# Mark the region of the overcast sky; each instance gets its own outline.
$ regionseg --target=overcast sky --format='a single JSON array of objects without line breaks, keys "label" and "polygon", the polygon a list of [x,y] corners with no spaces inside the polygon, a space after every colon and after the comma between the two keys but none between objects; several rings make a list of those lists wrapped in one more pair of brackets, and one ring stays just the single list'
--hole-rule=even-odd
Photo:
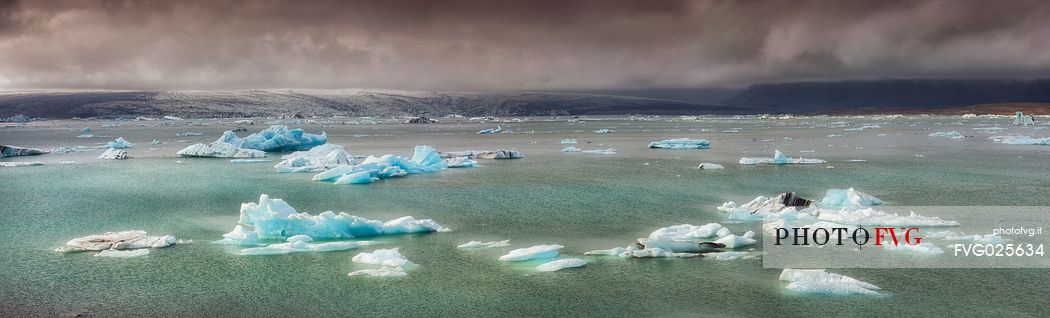
[{"label": "overcast sky", "polygon": [[383,88],[441,90],[541,90],[669,88],[738,85],[757,82],[858,78],[975,77],[1034,77],[1050,75],[1050,1],[609,1],[495,1],[407,1],[387,0],[365,1],[92,1],[0,0],[0,88],[188,89],[277,88]]}]

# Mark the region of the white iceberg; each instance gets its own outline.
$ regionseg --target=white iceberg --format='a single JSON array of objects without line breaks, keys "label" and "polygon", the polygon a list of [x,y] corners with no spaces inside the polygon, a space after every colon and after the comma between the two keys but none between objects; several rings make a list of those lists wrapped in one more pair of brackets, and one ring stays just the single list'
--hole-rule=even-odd
[{"label": "white iceberg", "polygon": [[284,160],[274,166],[278,172],[317,172],[327,170],[338,166],[347,165],[353,165],[353,156],[340,145],[330,144],[324,144],[305,151],[299,151],[280,157]]},{"label": "white iceberg", "polygon": [[562,149],[561,148],[561,152],[568,152],[566,153],[575,152],[580,152],[583,150],[577,147],[569,146]]},{"label": "white iceberg", "polygon": [[160,248],[170,246],[177,243],[176,237],[170,235],[160,236],[148,236],[146,231],[136,230],[129,231],[109,232],[99,235],[91,235],[73,239],[67,242],[65,246],[56,249],[55,251],[60,252],[92,251],[137,249],[146,248]]},{"label": "white iceberg", "polygon": [[122,160],[129,158],[128,152],[122,149],[113,148],[109,148],[98,157],[99,159]]},{"label": "white iceberg", "polygon": [[328,137],[323,131],[321,135],[305,133],[302,129],[290,129],[286,126],[282,125],[272,125],[272,126],[259,132],[243,138],[238,137],[233,131],[227,131],[216,141],[231,144],[238,148],[253,149],[268,152],[293,151],[304,151],[326,143]]},{"label": "white iceberg", "polygon": [[539,245],[527,248],[516,249],[511,251],[505,255],[499,257],[499,261],[522,261],[534,259],[543,259],[555,257],[559,255],[560,251],[564,246],[560,245],[553,244],[549,245]]},{"label": "white iceberg", "polygon": [[43,165],[43,163],[38,161],[35,161],[31,162],[0,162],[0,167],[17,167],[38,166]]},{"label": "white iceberg", "polygon": [[199,143],[188,146],[176,153],[177,155],[185,157],[205,157],[228,158],[259,158],[266,157],[265,151],[250,149],[243,149],[228,143],[218,141],[208,144]]},{"label": "white iceberg", "polygon": [[439,155],[443,158],[466,157],[474,159],[518,159],[523,158],[526,156],[519,151],[502,149],[503,150],[491,150],[483,151],[469,150],[453,152],[440,152]]},{"label": "white iceberg", "polygon": [[797,211],[795,207],[800,207],[805,208],[812,205],[812,201],[800,197],[793,192],[782,193],[774,197],[759,196],[749,202],[739,206],[734,202],[725,202],[716,209],[728,213],[728,218],[736,220],[761,220],[792,219],[807,218],[806,213]]},{"label": "white iceberg", "polygon": [[790,282],[786,288],[796,292],[815,294],[858,295],[877,295],[880,288],[872,284],[858,280],[854,278],[838,274],[829,273],[822,269],[784,269],[781,274],[779,280]]},{"label": "white iceberg", "polygon": [[475,167],[479,166],[477,161],[468,157],[453,157],[445,159],[448,168],[460,168]]},{"label": "white iceberg", "polygon": [[569,139],[564,139],[559,142],[562,144],[577,144],[578,142],[575,138],[571,138]]},{"label": "white iceberg", "polygon": [[603,134],[609,133],[612,131],[606,128],[602,128],[602,129],[595,130],[594,133]]},{"label": "white iceberg", "polygon": [[314,239],[306,235],[295,235],[287,239],[287,243],[282,243],[272,244],[261,247],[247,248],[240,250],[239,255],[269,255],[302,252],[318,252],[346,250],[374,244],[376,242],[370,241],[342,242],[310,243]]},{"label": "white iceberg", "polygon": [[115,141],[110,142],[103,146],[103,148],[120,149],[132,148],[135,146],[122,137],[118,137]]},{"label": "white iceberg", "polygon": [[1050,145],[1050,137],[1042,138],[1035,138],[1027,136],[1015,135],[1009,136],[1000,136],[992,137],[992,140],[999,143],[1014,145]]},{"label": "white iceberg", "polygon": [[466,249],[469,248],[485,248],[504,247],[509,246],[509,240],[504,240],[502,241],[489,241],[491,242],[472,241],[459,245],[458,248],[462,248]]},{"label": "white iceberg", "polygon": [[240,212],[239,225],[219,242],[224,243],[250,242],[259,239],[284,238],[297,235],[304,235],[321,239],[343,239],[392,234],[442,232],[450,230],[429,219],[417,220],[410,216],[400,218],[385,222],[358,217],[342,212],[337,214],[329,210],[314,216],[308,213],[299,213],[281,199],[271,199],[268,195],[262,194],[258,203],[243,203]]},{"label": "white iceberg", "polygon": [[104,250],[97,253],[93,256],[100,257],[126,258],[135,257],[145,256],[150,253],[150,249],[137,249],[133,250]]},{"label": "white iceberg", "polygon": [[561,259],[545,263],[538,266],[536,268],[537,271],[546,272],[551,272],[556,271],[567,268],[576,268],[585,266],[587,263],[587,261],[577,258],[570,258],[568,259]]},{"label": "white iceberg", "polygon": [[396,277],[407,276],[407,272],[401,267],[394,267],[384,266],[377,269],[366,269],[354,271],[348,274],[348,276],[362,276],[385,277]]},{"label": "white iceberg", "polygon": [[710,141],[703,139],[698,139],[681,138],[677,139],[669,139],[656,142],[651,142],[648,147],[650,148],[669,149],[708,149],[710,145]]},{"label": "white iceberg", "polygon": [[778,150],[775,150],[773,158],[754,158],[744,157],[740,159],[739,164],[744,165],[771,164],[823,164],[828,162],[821,159],[791,158],[788,157]]},{"label": "white iceberg", "polygon": [[747,231],[745,234],[741,235],[730,234],[713,242],[725,245],[726,248],[735,248],[752,245],[756,243],[756,240],[754,239],[755,233],[752,231]]},{"label": "white iceberg", "polygon": [[242,245],[256,245],[259,239],[258,234],[252,231],[246,229],[240,225],[236,225],[234,229],[230,232],[223,234],[224,239],[213,242],[219,244]]},{"label": "white iceberg", "polygon": [[399,253],[399,248],[394,248],[392,249],[378,249],[372,252],[359,253],[352,258],[352,262],[365,264],[386,266],[389,267],[399,267],[403,268],[409,266],[416,265]]}]

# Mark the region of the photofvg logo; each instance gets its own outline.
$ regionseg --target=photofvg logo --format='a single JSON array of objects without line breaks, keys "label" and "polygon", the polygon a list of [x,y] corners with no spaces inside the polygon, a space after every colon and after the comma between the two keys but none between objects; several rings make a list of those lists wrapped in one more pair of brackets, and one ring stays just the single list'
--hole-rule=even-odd
[{"label": "photofvg logo", "polygon": [[[764,221],[762,228],[763,267],[772,268],[1050,268],[1050,256],[1045,254],[1045,246],[1050,244],[1050,236],[1043,235],[1042,227],[1050,226],[1050,207],[924,207],[880,207],[887,211],[871,218],[845,218],[833,215]],[[858,222],[850,224],[836,223],[842,221]]]}]

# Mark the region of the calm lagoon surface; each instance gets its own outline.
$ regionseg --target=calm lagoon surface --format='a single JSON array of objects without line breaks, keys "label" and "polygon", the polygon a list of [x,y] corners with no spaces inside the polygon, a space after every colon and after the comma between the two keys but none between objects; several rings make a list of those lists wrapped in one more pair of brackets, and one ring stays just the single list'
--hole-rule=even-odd
[{"label": "calm lagoon surface", "polygon": [[[226,158],[178,158],[174,152],[192,143],[210,142],[235,125],[208,119],[174,122],[46,121],[0,128],[0,144],[47,149],[74,146],[96,147],[121,136],[136,144],[126,161],[96,159],[102,150],[2,159],[6,161],[42,161],[42,166],[0,168],[0,203],[4,215],[0,227],[0,316],[410,316],[787,316],[1050,316],[1050,271],[1041,269],[831,269],[883,288],[876,297],[800,295],[787,291],[778,279],[781,269],[763,268],[761,259],[719,261],[712,258],[646,259],[582,256],[585,251],[624,246],[658,228],[679,224],[724,223],[738,234],[748,230],[760,231],[761,223],[730,222],[715,208],[725,201],[746,202],[755,197],[790,191],[818,200],[827,189],[854,187],[894,205],[1044,206],[1050,204],[1050,147],[998,144],[987,137],[1011,134],[1050,137],[1048,126],[1013,127],[1009,118],[909,117],[832,117],[781,119],[713,117],[691,121],[669,116],[645,121],[601,117],[572,125],[564,120],[488,123],[452,120],[422,125],[396,124],[360,125],[321,119],[290,126],[314,133],[327,132],[330,143],[344,145],[353,155],[411,154],[415,145],[431,145],[442,151],[518,149],[528,156],[519,160],[479,160],[483,167],[449,170],[350,186],[310,181],[312,174],[275,173],[280,154],[270,154],[271,163],[232,163]],[[387,220],[407,215],[433,219],[453,232],[377,237],[380,245],[345,251],[258,256],[237,256],[238,247],[211,243],[236,226],[241,203],[258,201],[260,193],[283,199],[301,212],[341,211],[372,219]],[[193,241],[126,259],[94,257],[92,253],[60,253],[52,251],[72,238],[133,228]],[[540,261],[507,264],[496,259],[509,250],[539,244],[562,244],[562,255],[587,259],[586,267],[545,273],[532,270]],[[419,266],[400,278],[348,277],[347,273],[368,267],[349,261],[356,253],[394,247]],[[738,166],[739,157],[770,157],[776,148],[793,157],[824,158],[829,164]],[[704,150],[658,150],[645,147],[651,141],[684,137],[709,139],[712,148]],[[581,149],[618,149],[611,155],[560,152],[564,138],[576,138]],[[464,242],[510,239],[511,247],[474,250],[457,249]],[[958,139],[927,136],[936,131],[958,131],[972,138]],[[476,131],[498,125],[511,134],[477,135]],[[702,161],[725,165],[725,170],[696,170]],[[75,138],[83,127],[91,127],[96,138]],[[259,123],[238,134],[243,136],[267,127]],[[1008,128],[996,134],[973,129],[989,127]],[[603,127],[613,131],[607,135],[592,132]],[[201,132],[202,136],[176,136],[185,132]]]}]

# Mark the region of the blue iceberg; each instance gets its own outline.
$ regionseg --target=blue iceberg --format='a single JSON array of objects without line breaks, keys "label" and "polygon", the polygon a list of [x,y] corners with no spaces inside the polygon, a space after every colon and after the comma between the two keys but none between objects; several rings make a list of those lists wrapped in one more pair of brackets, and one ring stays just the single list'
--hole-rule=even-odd
[{"label": "blue iceberg", "polygon": [[358,165],[343,165],[321,172],[313,177],[313,181],[331,181],[337,184],[366,184],[382,179],[401,177],[409,174],[432,173],[448,168],[449,163],[443,159],[435,148],[428,146],[416,146],[412,158],[407,158],[390,154],[379,157],[369,156]]},{"label": "blue iceberg", "polygon": [[704,139],[699,139],[679,138],[677,139],[669,139],[656,142],[651,142],[648,147],[656,149],[708,149],[710,145],[709,141]]},{"label": "blue iceberg", "polygon": [[242,138],[238,137],[233,131],[226,131],[223,135],[217,142],[221,142],[228,143],[240,148],[260,150],[268,152],[295,151],[305,151],[319,145],[325,144],[327,140],[327,135],[323,132],[319,135],[306,133],[301,129],[290,129],[286,126],[282,125],[274,125],[258,133]]},{"label": "blue iceberg", "polygon": [[132,148],[135,146],[122,137],[118,137],[115,141],[109,142],[102,148],[121,149]]}]

